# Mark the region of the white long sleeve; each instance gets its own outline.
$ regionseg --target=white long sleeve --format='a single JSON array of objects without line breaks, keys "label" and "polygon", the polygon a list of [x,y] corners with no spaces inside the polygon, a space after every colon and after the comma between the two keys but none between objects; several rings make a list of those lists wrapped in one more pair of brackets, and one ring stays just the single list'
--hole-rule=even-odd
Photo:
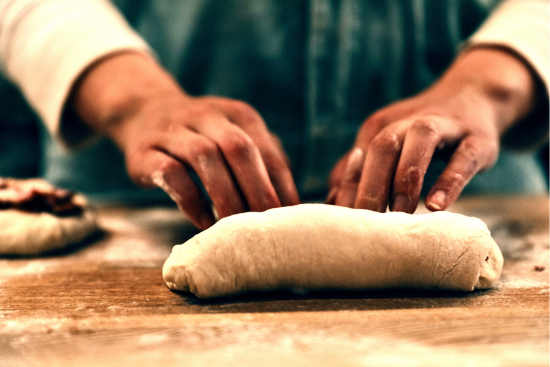
[{"label": "white long sleeve", "polygon": [[3,70],[12,81],[19,86],[30,104],[53,133],[58,133],[62,110],[72,86],[81,73],[95,61],[113,52],[129,49],[149,52],[149,47],[130,27],[112,4],[106,0],[0,0],[0,58]]},{"label": "white long sleeve", "polygon": [[502,46],[512,50],[525,59],[538,75],[546,87],[546,91],[550,94],[549,80],[550,76],[550,2],[546,0],[509,0],[501,3],[473,36],[469,40],[469,45],[481,45],[485,44]]},{"label": "white long sleeve", "polygon": [[[22,90],[28,101],[48,127],[52,133],[59,136],[61,113],[72,86],[82,72],[95,61],[113,52],[129,49],[151,52],[146,44],[129,26],[114,6],[106,0],[0,0],[0,57],[5,72]],[[506,46],[520,55],[534,68],[549,91],[550,37],[548,0],[507,0],[502,3],[469,41],[469,45],[489,44]]]}]

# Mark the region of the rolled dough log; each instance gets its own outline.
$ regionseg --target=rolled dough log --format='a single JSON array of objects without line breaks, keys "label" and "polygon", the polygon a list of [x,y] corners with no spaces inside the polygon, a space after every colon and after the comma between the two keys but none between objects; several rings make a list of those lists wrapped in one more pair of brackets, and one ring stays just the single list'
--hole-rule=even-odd
[{"label": "rolled dough log", "polygon": [[492,288],[499,281],[503,263],[502,255],[485,224],[479,219],[448,212],[413,215],[398,212],[384,213],[319,204],[303,204],[297,206],[272,209],[262,213],[249,212],[224,218],[209,229],[198,234],[184,244],[175,246],[163,269],[164,280],[170,289],[191,292],[200,298],[220,297],[242,293],[281,290],[300,292],[311,290],[368,290],[401,288],[464,291]]}]

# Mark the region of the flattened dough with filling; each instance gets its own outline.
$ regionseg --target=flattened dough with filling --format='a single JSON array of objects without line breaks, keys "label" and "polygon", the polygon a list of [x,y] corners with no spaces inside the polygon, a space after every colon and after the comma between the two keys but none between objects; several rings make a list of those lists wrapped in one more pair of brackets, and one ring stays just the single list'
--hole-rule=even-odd
[{"label": "flattened dough with filling", "polygon": [[368,290],[397,288],[466,291],[492,288],[498,283],[503,265],[502,255],[485,224],[480,219],[449,212],[439,212],[417,215],[394,212],[384,213],[320,204],[304,204],[296,206],[272,209],[262,213],[249,212],[224,218],[209,229],[198,234],[184,244],[175,246],[163,269],[164,280],[170,289],[191,292],[200,298],[222,297],[241,293],[280,290],[300,292],[311,290]]},{"label": "flattened dough with filling", "polygon": [[39,178],[23,179],[6,178],[0,177],[0,255],[33,255],[59,249],[82,240],[92,233],[97,229],[95,213],[89,208],[85,197],[63,189],[58,188]]},{"label": "flattened dough with filling", "polygon": [[60,249],[83,240],[91,234],[97,229],[95,214],[88,210],[77,216],[58,217],[50,213],[33,213],[25,212],[14,209],[0,210],[0,254],[21,255],[31,255],[38,254]]}]

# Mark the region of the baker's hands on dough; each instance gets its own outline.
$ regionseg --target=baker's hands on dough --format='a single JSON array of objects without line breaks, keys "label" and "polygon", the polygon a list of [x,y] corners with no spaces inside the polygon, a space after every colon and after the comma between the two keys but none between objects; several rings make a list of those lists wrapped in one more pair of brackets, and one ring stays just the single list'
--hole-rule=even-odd
[{"label": "baker's hands on dough", "polygon": [[495,48],[478,48],[467,51],[459,57],[443,77],[423,93],[395,103],[375,113],[366,120],[360,129],[353,148],[338,162],[330,177],[328,203],[383,212],[389,206],[391,210],[413,213],[417,207],[425,173],[432,159],[439,154],[448,159],[448,164],[427,195],[425,203],[428,208],[433,211],[446,209],[456,200],[464,187],[475,174],[492,166],[498,157],[500,136],[513,124],[523,119],[535,106],[535,85],[534,78],[527,67],[518,59],[507,51]]},{"label": "baker's hands on dough", "polygon": [[73,105],[76,112],[89,126],[113,139],[124,153],[128,174],[138,185],[148,188],[158,186],[165,190],[198,228],[205,229],[214,224],[215,220],[208,201],[190,175],[191,170],[198,176],[210,198],[220,218],[250,210],[259,211],[281,206],[299,204],[299,199],[285,154],[277,138],[270,133],[259,114],[251,107],[243,102],[217,97],[194,97],[187,95],[150,57],[136,53],[121,53],[107,58],[92,66],[76,85],[73,95]]}]

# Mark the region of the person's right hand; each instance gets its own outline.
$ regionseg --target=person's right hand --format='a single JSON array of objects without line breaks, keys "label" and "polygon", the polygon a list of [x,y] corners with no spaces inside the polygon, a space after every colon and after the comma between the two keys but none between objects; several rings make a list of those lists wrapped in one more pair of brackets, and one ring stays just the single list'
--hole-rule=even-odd
[{"label": "person's right hand", "polygon": [[216,221],[207,200],[190,176],[190,171],[195,172],[209,196],[220,218],[246,211],[262,211],[275,207],[298,204],[299,200],[287,159],[277,138],[269,132],[260,115],[246,103],[226,98],[214,97],[194,97],[187,95],[151,58],[135,53],[123,53],[101,60],[90,68],[76,85],[72,97],[74,111],[93,129],[110,137],[120,147],[125,157],[127,171],[134,182],[143,187],[150,188],[157,186],[165,190],[181,209],[198,228],[206,229]]}]

